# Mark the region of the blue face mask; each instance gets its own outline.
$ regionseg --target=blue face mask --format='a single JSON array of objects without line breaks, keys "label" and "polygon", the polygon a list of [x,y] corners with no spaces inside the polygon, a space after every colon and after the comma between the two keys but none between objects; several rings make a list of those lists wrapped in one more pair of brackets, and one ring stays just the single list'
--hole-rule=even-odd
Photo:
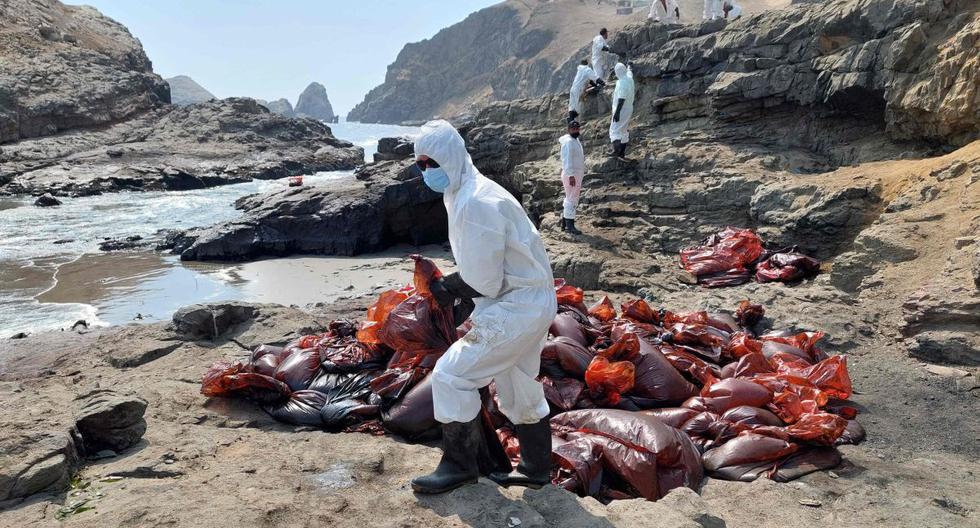
[{"label": "blue face mask", "polygon": [[423,173],[423,181],[429,188],[438,193],[444,193],[450,184],[450,180],[448,175],[442,167],[428,167]]}]

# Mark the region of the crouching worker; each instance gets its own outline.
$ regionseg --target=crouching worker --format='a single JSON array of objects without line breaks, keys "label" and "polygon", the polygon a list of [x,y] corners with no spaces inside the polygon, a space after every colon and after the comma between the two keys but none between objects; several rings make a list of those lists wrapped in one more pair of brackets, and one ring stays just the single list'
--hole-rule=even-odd
[{"label": "crouching worker", "polygon": [[477,450],[483,441],[480,421],[481,401],[478,391],[494,380],[501,411],[514,423],[521,448],[521,462],[515,472],[489,476],[500,484],[539,487],[550,482],[551,464],[551,433],[548,417],[549,409],[541,384],[536,380],[540,366],[540,355],[549,327],[556,314],[557,304],[549,259],[537,231],[516,199],[500,186],[482,175],[474,166],[459,133],[446,121],[427,122],[415,144],[416,164],[422,171],[425,184],[443,195],[448,215],[449,242],[459,271],[432,284],[433,297],[443,306],[450,306],[458,299],[475,299],[471,331],[454,343],[435,365],[431,380],[435,418],[443,425],[443,455],[434,473],[414,479],[411,487],[418,493],[443,493],[478,480]]},{"label": "crouching worker", "polygon": [[580,125],[577,121],[573,121],[568,124],[568,134],[563,136],[559,140],[561,147],[560,153],[562,165],[561,179],[565,195],[562,214],[561,225],[562,231],[568,232],[574,235],[583,234],[575,227],[576,211],[580,197],[585,170],[585,160],[584,151],[579,139],[580,133]]}]

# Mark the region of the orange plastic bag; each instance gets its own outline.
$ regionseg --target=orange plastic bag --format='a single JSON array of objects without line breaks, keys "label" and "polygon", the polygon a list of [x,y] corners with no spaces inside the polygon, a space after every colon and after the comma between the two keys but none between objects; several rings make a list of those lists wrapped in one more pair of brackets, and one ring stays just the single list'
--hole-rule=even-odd
[{"label": "orange plastic bag", "polygon": [[622,394],[633,388],[635,376],[635,366],[629,361],[610,362],[606,357],[598,356],[593,359],[585,373],[585,381],[593,398],[613,406],[620,401]]},{"label": "orange plastic bag", "polygon": [[608,296],[603,296],[601,300],[597,302],[589,309],[588,314],[602,322],[606,322],[616,318],[617,314],[614,306]]},{"label": "orange plastic bag", "polygon": [[647,302],[642,299],[635,299],[622,304],[621,308],[622,314],[622,318],[639,323],[645,323],[656,324],[660,322],[660,314],[651,308]]},{"label": "orange plastic bag", "polygon": [[555,287],[558,304],[563,305],[574,306],[581,305],[584,301],[584,293],[582,289],[566,284],[565,280],[560,278],[555,280]]},{"label": "orange plastic bag", "polygon": [[382,293],[374,304],[368,309],[367,318],[362,324],[356,335],[357,340],[367,345],[377,345],[381,344],[381,340],[378,334],[389,313],[399,304],[408,298],[409,294],[404,290],[389,290]]}]

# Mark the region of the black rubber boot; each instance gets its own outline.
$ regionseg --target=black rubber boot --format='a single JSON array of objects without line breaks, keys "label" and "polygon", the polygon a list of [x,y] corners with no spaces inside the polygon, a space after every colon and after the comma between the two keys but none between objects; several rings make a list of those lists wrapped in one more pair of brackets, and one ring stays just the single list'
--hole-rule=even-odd
[{"label": "black rubber boot", "polygon": [[619,156],[619,152],[621,148],[622,142],[619,140],[615,140],[612,144],[612,151],[610,155],[611,157],[615,157]]},{"label": "black rubber boot", "polygon": [[582,235],[582,232],[578,230],[575,226],[575,219],[566,219],[566,231],[573,235]]},{"label": "black rubber boot", "polygon": [[414,491],[421,494],[435,494],[444,493],[468,484],[476,483],[479,477],[478,458],[478,450],[482,440],[482,431],[478,417],[467,423],[455,422],[443,424],[443,455],[435,471],[431,474],[413,479],[411,485]]},{"label": "black rubber boot", "polygon": [[516,425],[515,430],[520,444],[521,460],[516,470],[510,473],[491,473],[490,478],[504,487],[515,486],[524,486],[535,489],[541,488],[551,482],[552,457],[552,439],[549,419],[547,417],[536,423],[528,425]]},{"label": "black rubber boot", "polygon": [[561,217],[560,222],[560,227],[562,232],[566,232],[567,230],[567,219],[563,217]]},{"label": "black rubber boot", "polygon": [[575,121],[579,114],[578,112],[574,110],[570,110],[566,121],[568,123],[572,123],[570,122]]},{"label": "black rubber boot", "polygon": [[626,156],[627,149],[629,145],[628,141],[621,144],[619,157],[621,158],[625,158]]}]

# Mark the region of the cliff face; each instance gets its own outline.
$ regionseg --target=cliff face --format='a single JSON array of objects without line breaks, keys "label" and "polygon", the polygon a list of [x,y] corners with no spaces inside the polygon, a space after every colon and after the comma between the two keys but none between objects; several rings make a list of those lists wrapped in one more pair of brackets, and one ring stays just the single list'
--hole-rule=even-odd
[{"label": "cliff face", "polygon": [[218,98],[188,76],[182,75],[166,79],[170,87],[171,95],[171,102],[176,105],[184,106],[192,104],[207,102]]},{"label": "cliff face", "polygon": [[[642,8],[627,16],[616,15],[615,2],[596,2],[577,0],[529,1],[509,0],[472,14],[461,22],[442,30],[430,39],[406,45],[388,69],[385,82],[373,90],[348,115],[348,120],[392,123],[428,119],[435,116],[448,117],[471,115],[488,102],[567,92],[579,60],[590,59],[589,44],[600,28],[606,27],[613,36],[628,24],[645,21],[649,8]],[[693,23],[701,19],[702,0],[679,0],[682,23]],[[790,0],[746,0],[742,2],[745,14],[786,6]]]},{"label": "cliff face", "polygon": [[313,81],[299,96],[295,109],[295,113],[300,116],[310,117],[316,119],[324,121],[332,121],[335,116],[324,85]]},{"label": "cliff face", "polygon": [[171,101],[168,84],[152,71],[152,67],[139,42],[121,25],[87,6],[67,6],[55,0],[3,0],[0,8],[0,143],[54,134],[62,130],[95,126],[115,122]]}]

